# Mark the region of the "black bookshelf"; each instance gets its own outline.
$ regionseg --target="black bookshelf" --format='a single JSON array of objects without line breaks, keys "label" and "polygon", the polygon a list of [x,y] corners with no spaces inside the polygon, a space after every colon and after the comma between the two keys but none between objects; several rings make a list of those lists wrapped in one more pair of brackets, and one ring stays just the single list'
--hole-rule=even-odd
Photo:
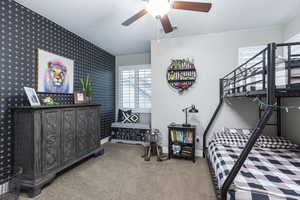
[{"label": "black bookshelf", "polygon": [[185,127],[179,124],[172,124],[168,126],[168,134],[169,146],[168,144],[169,159],[173,158],[177,158],[182,159],[191,160],[195,163],[195,140],[196,126]]}]

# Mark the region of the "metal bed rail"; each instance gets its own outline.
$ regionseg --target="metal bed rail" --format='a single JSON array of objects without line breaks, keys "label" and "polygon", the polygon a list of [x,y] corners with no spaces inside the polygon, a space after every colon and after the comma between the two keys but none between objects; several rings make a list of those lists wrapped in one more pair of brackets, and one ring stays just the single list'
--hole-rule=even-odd
[{"label": "metal bed rail", "polygon": [[[292,72],[292,68],[294,68],[292,61],[295,59],[300,59],[300,42],[296,43],[287,43],[277,44],[277,47],[280,47],[287,48],[287,59],[288,63],[287,67],[288,73],[288,81],[287,88],[292,88],[292,79],[295,78],[300,78],[298,77],[293,77]],[[294,47],[299,48],[297,52],[297,49],[295,54],[293,54],[293,48],[296,48]]]},{"label": "metal bed rail", "polygon": [[243,64],[236,68],[231,72],[222,78],[224,83],[223,82],[224,87],[223,88],[224,92],[222,93],[226,96],[227,95],[233,94],[250,91],[255,89],[257,89],[253,86],[260,85],[260,89],[263,90],[266,88],[266,81],[265,77],[266,71],[266,61],[268,48],[265,48],[254,56],[248,60]]},{"label": "metal bed rail", "polygon": [[[251,58],[241,65],[223,77],[223,95],[226,97],[243,96],[247,96],[252,94],[262,95],[266,95],[266,91],[268,86],[267,81],[268,81],[267,76],[268,71],[267,68],[267,60],[268,48],[265,48],[259,52]],[[274,55],[276,59],[282,57],[281,59],[285,66],[284,70],[288,71],[286,76],[283,72],[283,79],[278,82],[288,79],[283,85],[286,87],[282,88],[277,88],[283,90],[293,89],[292,93],[296,90],[300,91],[300,73],[298,74],[297,68],[300,72],[300,41],[299,43],[292,43],[274,44],[278,52]],[[299,93],[295,93],[297,94],[291,96],[298,96]],[[275,77],[275,84],[276,82],[276,75]],[[294,73],[291,72],[296,72],[296,76]],[[275,69],[277,67],[275,64]],[[284,97],[284,93],[282,93]]]}]

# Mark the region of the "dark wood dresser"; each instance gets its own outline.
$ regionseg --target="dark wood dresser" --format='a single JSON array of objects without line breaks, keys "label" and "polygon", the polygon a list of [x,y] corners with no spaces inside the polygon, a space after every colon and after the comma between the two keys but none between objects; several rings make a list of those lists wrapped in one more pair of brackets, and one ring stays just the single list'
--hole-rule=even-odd
[{"label": "dark wood dresser", "polygon": [[21,187],[29,192],[29,196],[33,197],[41,193],[41,188],[55,178],[57,173],[85,158],[92,155],[97,156],[103,153],[100,142],[100,105],[96,104],[76,104],[72,105],[43,106],[35,107],[19,107],[13,108],[14,114],[14,150],[15,148],[14,161],[15,167],[21,167],[23,172],[20,178]]}]

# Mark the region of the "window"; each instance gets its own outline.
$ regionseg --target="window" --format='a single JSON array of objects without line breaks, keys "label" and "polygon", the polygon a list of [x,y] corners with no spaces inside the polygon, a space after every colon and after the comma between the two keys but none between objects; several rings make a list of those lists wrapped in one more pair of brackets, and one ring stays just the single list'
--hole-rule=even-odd
[{"label": "window", "polygon": [[152,92],[151,87],[152,73],[150,65],[142,65],[140,66],[129,66],[119,67],[119,85],[118,83],[119,91],[119,108],[124,109],[133,109],[139,111],[149,112],[151,108],[151,96]]},{"label": "window", "polygon": [[[288,43],[299,42],[300,40],[300,33],[296,35],[291,38],[287,41],[285,42]],[[294,45],[296,46],[292,46],[291,51],[292,54],[300,54],[300,45]],[[287,57],[288,52],[286,47],[284,50],[285,51],[284,53],[286,54],[283,54]]]},{"label": "window", "polygon": [[[257,54],[265,48],[267,47],[265,46],[253,46],[251,47],[245,47],[239,48],[239,65],[241,65],[248,61],[251,58]],[[251,64],[254,64],[259,62],[263,60],[262,53],[261,55],[252,60],[248,65],[251,66]]]}]

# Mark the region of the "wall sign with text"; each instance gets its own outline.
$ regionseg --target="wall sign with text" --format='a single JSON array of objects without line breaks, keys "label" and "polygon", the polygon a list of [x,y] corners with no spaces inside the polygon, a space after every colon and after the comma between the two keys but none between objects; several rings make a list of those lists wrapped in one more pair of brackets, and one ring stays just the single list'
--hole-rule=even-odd
[{"label": "wall sign with text", "polygon": [[178,93],[182,93],[190,88],[195,82],[197,78],[197,74],[196,69],[194,64],[194,60],[186,59],[172,59],[167,71],[167,81],[170,86],[175,89]]}]

